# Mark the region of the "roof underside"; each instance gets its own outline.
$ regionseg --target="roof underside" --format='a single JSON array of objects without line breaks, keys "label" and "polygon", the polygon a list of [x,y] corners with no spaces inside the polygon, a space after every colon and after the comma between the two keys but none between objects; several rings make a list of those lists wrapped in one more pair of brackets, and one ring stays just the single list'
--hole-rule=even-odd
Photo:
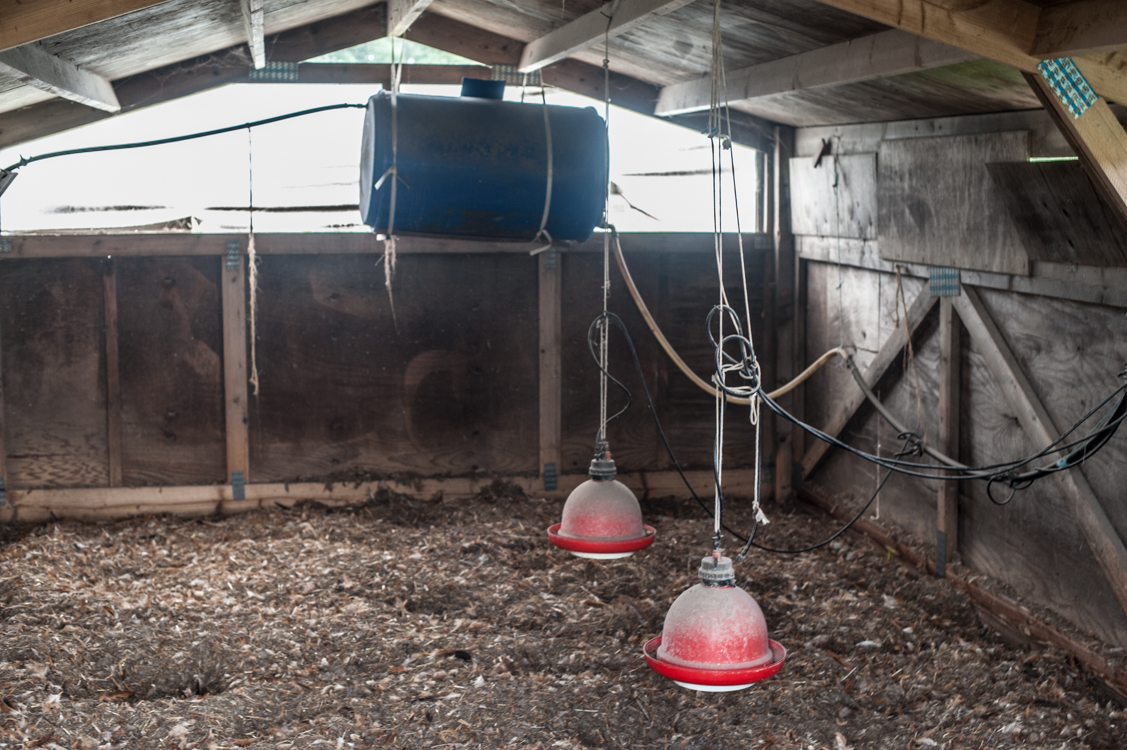
[{"label": "roof underside", "polygon": [[[104,4],[143,8],[24,43],[17,50],[29,47],[112,83],[123,112],[232,81],[246,80],[252,58],[242,4],[261,5],[266,59],[293,62],[386,35],[385,3],[368,0],[244,0],[111,0]],[[951,64],[811,85],[786,86],[734,101],[732,108],[774,122],[800,126],[881,121],[1037,108],[1040,103],[1017,67],[967,55]],[[849,3],[813,0],[725,0],[721,7],[725,69],[730,73],[787,59],[887,32],[890,27],[832,6]],[[708,0],[676,4],[608,40],[615,95],[633,109],[653,111],[663,87],[699,80],[709,74],[712,52],[713,7]],[[405,36],[489,64],[517,62],[524,46],[604,6],[601,0],[433,0]],[[0,146],[7,146],[110,115],[81,101],[61,99],[50,88],[0,66],[0,120]],[[600,93],[604,44],[601,40],[544,69],[545,80],[586,93]],[[52,6],[73,5],[76,0],[31,0],[48,14]],[[935,6],[967,6],[966,0],[926,0]],[[1035,0],[1024,7],[1061,5],[1062,0]],[[363,72],[340,71],[343,80],[363,80]],[[748,76],[753,83],[761,75],[756,68]],[[402,0],[404,6],[428,4]]]}]

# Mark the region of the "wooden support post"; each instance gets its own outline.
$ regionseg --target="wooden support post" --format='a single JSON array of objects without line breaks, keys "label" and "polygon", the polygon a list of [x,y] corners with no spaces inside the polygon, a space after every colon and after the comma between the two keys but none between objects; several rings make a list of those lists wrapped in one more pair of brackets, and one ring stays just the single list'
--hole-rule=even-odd
[{"label": "wooden support post", "polygon": [[[797,270],[794,238],[791,232],[791,217],[789,171],[789,156],[794,150],[794,129],[775,126],[774,170],[774,230],[775,380],[774,387],[778,387],[790,381],[796,373],[795,338],[795,311]],[[793,508],[794,498],[792,482],[794,459],[794,425],[780,417],[775,417],[775,500],[786,510]],[[780,398],[779,403],[786,410],[793,412],[795,397],[792,393]]]},{"label": "wooden support post", "polygon": [[[874,388],[891,366],[898,358],[907,341],[904,327],[897,327],[879,351],[863,376],[870,388]],[[841,432],[857,410],[865,400],[865,394],[858,388],[852,391],[850,396],[843,400],[839,408],[823,431],[835,437]],[[915,299],[908,310],[907,319],[909,335],[913,335],[931,310],[938,298],[931,296],[925,287]],[[828,452],[829,444],[819,440],[806,453],[802,462],[804,479],[811,474]]]},{"label": "wooden support post", "polygon": [[5,492],[5,496],[10,487],[7,466],[7,449],[5,423],[5,405],[3,381],[3,357],[2,336],[0,336],[0,481],[2,484],[0,491]]},{"label": "wooden support post", "polygon": [[[1036,447],[1046,446],[1052,443],[1060,434],[973,286],[964,286],[962,296],[955,298],[954,305],[971,338],[997,381],[1023,428]],[[1127,548],[1107,516],[1080,467],[1052,474],[1054,480],[1091,551],[1103,570],[1123,609],[1127,613]]]},{"label": "wooden support post", "polygon": [[[219,259],[221,266],[223,337],[227,458],[227,481],[232,484],[234,471],[243,471],[243,481],[249,481],[248,399],[246,303],[245,258],[241,253]],[[237,264],[232,267],[229,258],[236,260]]]},{"label": "wooden support post", "polygon": [[539,262],[539,452],[540,474],[545,491],[555,490],[561,469],[561,299],[562,294],[561,269],[562,256],[554,248],[540,253]]},{"label": "wooden support post", "polygon": [[[941,354],[939,375],[940,405],[937,449],[955,460],[959,459],[961,353],[960,340],[960,325],[950,297],[945,297],[941,299],[939,329]],[[955,481],[942,481],[939,486],[937,503],[937,576],[945,577],[946,562],[953,561],[957,552],[958,508],[959,483]]]},{"label": "wooden support post", "polygon": [[116,262],[112,257],[105,260],[103,280],[104,308],[104,329],[106,352],[106,394],[107,428],[108,479],[110,487],[121,487],[122,481],[121,387],[120,378],[117,293],[116,280]]}]

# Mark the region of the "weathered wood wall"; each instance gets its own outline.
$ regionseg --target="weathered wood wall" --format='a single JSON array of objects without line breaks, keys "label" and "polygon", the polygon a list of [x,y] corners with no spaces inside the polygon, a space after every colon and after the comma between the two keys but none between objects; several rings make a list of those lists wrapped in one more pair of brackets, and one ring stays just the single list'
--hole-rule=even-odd
[{"label": "weathered wood wall", "polygon": [[[484,243],[413,243],[399,255],[393,286],[394,306],[385,287],[380,245],[351,234],[308,239],[280,236],[259,244],[255,352],[261,389],[248,389],[246,430],[250,447],[247,483],[288,483],[382,476],[538,475],[539,468],[538,258]],[[0,264],[0,355],[3,427],[8,489],[226,484],[228,467],[223,300],[223,239],[147,237],[20,240]],[[695,370],[707,377],[714,361],[704,322],[717,294],[711,243],[658,235],[623,239],[634,277],[669,338]],[[562,281],[562,473],[585,473],[593,451],[598,413],[598,372],[585,343],[589,324],[602,309],[602,242],[559,255]],[[711,466],[713,401],[676,371],[656,345],[616,270],[612,267],[611,311],[621,315],[634,338],[643,371],[682,466],[703,470]],[[608,429],[612,450],[622,471],[662,471],[669,467],[624,338],[612,330],[610,369],[632,390],[634,406]],[[750,238],[747,260],[754,334],[761,337],[765,242]],[[750,467],[752,434],[745,415],[732,414],[728,435],[728,466]],[[738,256],[729,253],[726,270],[730,299],[742,301]],[[623,404],[623,395],[611,386],[611,412]]]},{"label": "weathered wood wall", "polygon": [[[1032,156],[1068,156],[1069,152],[1042,112],[798,131],[797,163],[816,157],[824,140],[832,140],[843,172],[864,164],[866,156],[898,156],[895,165],[880,164],[877,183],[868,193],[856,189],[865,179],[850,181],[851,216],[881,215],[876,239],[855,231],[855,221],[834,223],[838,209],[825,189],[792,194],[797,227],[841,227],[840,233],[811,231],[797,241],[806,269],[808,358],[842,342],[856,346],[858,363],[865,366],[893,330],[899,289],[909,304],[917,293],[927,294],[928,265],[961,267],[964,283],[973,283],[1056,426],[1068,427],[1120,383],[1116,375],[1127,360],[1127,297],[1113,290],[1127,284],[1127,265],[1120,260],[1125,234],[1113,221],[1069,221],[1048,208],[1102,217],[1106,211],[1075,186],[1085,178],[1069,170],[1064,181],[1046,179],[1063,168],[1017,162],[989,166],[984,155],[975,166],[971,153],[992,154],[998,144],[1028,143]],[[982,481],[958,485],[958,552],[965,565],[1008,583],[1023,596],[1046,605],[1107,642],[1127,646],[1127,617],[1055,482],[1044,479],[1001,508],[990,501]],[[976,466],[1011,460],[1039,449],[1027,436],[978,348],[964,330],[960,337],[960,460]],[[913,357],[874,386],[888,407],[934,445],[938,441],[940,351],[937,312],[914,337]],[[938,482],[894,476],[882,489],[874,514],[935,544]],[[1082,469],[1121,540],[1127,537],[1127,508],[1119,501],[1127,474],[1127,436],[1121,433]],[[855,503],[869,499],[879,480],[874,465],[834,451],[810,479],[827,488],[847,488]],[[829,367],[806,388],[808,421],[821,425],[843,395],[856,388],[844,368]],[[888,455],[900,447],[892,428],[864,406],[843,434],[853,444]],[[969,188],[997,210],[972,222],[958,220],[968,200],[940,187],[952,159],[976,176]],[[946,219],[939,224],[892,227],[885,219],[893,209]],[[1031,246],[1031,217],[1039,215],[1054,233]],[[1038,207],[1025,205],[1032,187],[1055,198]],[[1037,171],[1038,184],[1018,189],[1031,170]],[[901,171],[905,155],[913,155],[912,172]],[[922,188],[902,191],[907,182]]]}]

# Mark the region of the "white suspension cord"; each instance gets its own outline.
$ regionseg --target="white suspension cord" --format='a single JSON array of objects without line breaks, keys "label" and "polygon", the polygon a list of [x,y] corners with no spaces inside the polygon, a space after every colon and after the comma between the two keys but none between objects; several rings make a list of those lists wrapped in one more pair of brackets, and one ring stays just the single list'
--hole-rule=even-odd
[{"label": "white suspension cord", "polygon": [[615,2],[608,17],[604,40],[604,119],[607,131],[606,166],[606,179],[604,187],[603,247],[603,315],[600,326],[599,354],[600,360],[600,428],[597,440],[597,450],[603,450],[606,445],[608,378],[607,374],[609,322],[607,315],[608,311],[610,280],[610,233],[609,211],[610,177],[609,123],[610,109],[609,42],[609,32],[617,6]]},{"label": "white suspension cord", "polygon": [[[730,110],[728,104],[720,18],[720,0],[714,0],[713,9],[711,93],[709,120],[710,151],[712,159],[714,240],[719,286],[718,345],[723,349],[724,341],[723,326],[725,317],[731,309],[727,299],[724,281],[722,196],[723,192],[723,150],[729,150],[732,175],[732,187],[744,304],[744,321],[742,325],[751,351],[744,352],[740,361],[727,363],[721,350],[719,371],[714,376],[716,391],[716,420],[714,450],[715,484],[714,541],[719,549],[721,534],[724,428],[726,390],[746,395],[750,403],[749,419],[755,430],[755,460],[753,511],[759,524],[770,523],[761,508],[761,430],[759,389],[762,384],[758,360],[746,361],[749,355],[753,357],[754,347],[751,325],[750,298],[747,283],[747,272],[740,219],[734,152],[732,142]],[[746,386],[728,386],[726,377],[733,370],[747,379],[749,370],[753,384]]]}]

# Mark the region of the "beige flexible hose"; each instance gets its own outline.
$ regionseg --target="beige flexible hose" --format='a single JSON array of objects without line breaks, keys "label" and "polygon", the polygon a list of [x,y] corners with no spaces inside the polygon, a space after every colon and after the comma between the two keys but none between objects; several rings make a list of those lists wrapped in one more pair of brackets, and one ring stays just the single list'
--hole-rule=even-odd
[{"label": "beige flexible hose", "polygon": [[[651,331],[663,349],[680,370],[697,386],[714,397],[718,390],[696,374],[680,357],[661,331],[641,296],[626,265],[618,237],[615,234],[615,256],[621,273],[633,299]],[[795,378],[778,389],[766,394],[772,401],[788,393],[806,380],[836,355],[848,360],[848,355],[843,348],[836,348],[826,352]],[[728,396],[727,401],[734,404],[750,405],[750,398]]]}]

